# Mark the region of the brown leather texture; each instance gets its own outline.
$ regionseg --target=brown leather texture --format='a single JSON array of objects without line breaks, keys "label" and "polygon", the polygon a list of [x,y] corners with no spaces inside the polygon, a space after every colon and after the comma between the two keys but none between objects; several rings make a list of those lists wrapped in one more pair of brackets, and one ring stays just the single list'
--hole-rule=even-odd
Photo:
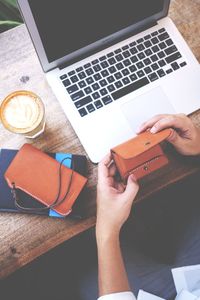
[{"label": "brown leather texture", "polygon": [[160,168],[168,163],[168,159],[162,149],[161,143],[167,139],[171,133],[171,129],[167,129],[155,134],[151,134],[149,130],[124,143],[117,146],[111,150],[112,156],[114,160],[122,180],[125,182],[130,174],[135,174],[136,179],[140,179],[154,171]]},{"label": "brown leather texture", "polygon": [[[24,144],[11,163],[4,175],[8,184],[12,189],[12,183],[15,183],[15,187],[29,194],[48,207],[54,202],[58,193],[59,185],[59,171],[60,163],[38,149],[29,144]],[[86,178],[74,171],[62,165],[61,168],[61,192],[59,198],[60,200],[64,197],[71,180],[69,192],[63,202],[53,208],[56,212],[64,216],[68,215],[71,211],[74,203],[87,181],[87,178]]]}]

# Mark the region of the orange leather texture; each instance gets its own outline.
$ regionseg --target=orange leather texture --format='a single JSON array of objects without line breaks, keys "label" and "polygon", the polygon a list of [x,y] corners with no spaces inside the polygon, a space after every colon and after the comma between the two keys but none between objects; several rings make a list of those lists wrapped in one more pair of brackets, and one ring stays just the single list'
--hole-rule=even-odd
[{"label": "orange leather texture", "polygon": [[[59,178],[59,170],[60,164],[56,160],[29,144],[25,144],[19,151],[11,163],[4,175],[8,184],[12,189],[12,183],[14,182],[16,188],[20,189],[29,194],[48,207],[54,202],[58,192]],[[86,178],[74,171],[73,174],[70,189],[64,201],[53,208],[58,213],[64,216],[68,215],[71,211],[74,203],[87,181],[87,178]],[[61,170],[61,191],[59,199],[61,199],[65,196],[70,180],[72,170],[62,165]]]},{"label": "orange leather texture", "polygon": [[133,173],[137,179],[141,179],[143,177],[160,168],[168,163],[168,159],[164,153],[160,144],[161,143],[168,138],[171,133],[171,129],[167,129],[155,134],[151,134],[150,131],[147,131],[130,140],[111,149],[112,156],[114,160],[121,177],[123,181],[126,181],[129,175]]}]

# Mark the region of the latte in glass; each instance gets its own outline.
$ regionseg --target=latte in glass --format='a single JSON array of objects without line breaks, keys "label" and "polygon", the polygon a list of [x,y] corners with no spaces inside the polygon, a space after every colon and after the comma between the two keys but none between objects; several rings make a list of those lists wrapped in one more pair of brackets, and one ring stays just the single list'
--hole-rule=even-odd
[{"label": "latte in glass", "polygon": [[5,128],[12,132],[24,135],[28,138],[34,138],[40,135],[44,131],[45,123],[45,111],[44,104],[38,96],[32,92],[28,91],[17,91],[7,96],[3,101],[0,107],[0,118]]}]

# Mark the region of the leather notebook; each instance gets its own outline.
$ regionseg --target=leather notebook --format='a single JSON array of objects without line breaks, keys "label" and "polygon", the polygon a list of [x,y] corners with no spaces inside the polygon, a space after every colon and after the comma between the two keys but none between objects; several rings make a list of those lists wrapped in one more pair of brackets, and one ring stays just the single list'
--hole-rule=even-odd
[{"label": "leather notebook", "polygon": [[[29,144],[25,144],[19,151],[4,174],[6,180],[10,188],[12,189],[14,184],[15,188],[23,191],[30,195],[46,206],[48,208],[52,206],[55,202],[56,197],[59,195],[57,203],[53,208],[58,214],[65,216],[71,212],[73,205],[81,191],[87,182],[87,178],[66,167],[48,155]],[[59,169],[60,171],[60,178],[59,175]]]},{"label": "leather notebook", "polygon": [[132,139],[111,149],[112,156],[122,180],[125,182],[130,174],[135,174],[136,179],[140,179],[154,171],[164,166],[168,163],[168,159],[162,148],[161,143],[167,139],[171,133],[171,129],[166,129],[155,134],[150,133],[150,130],[140,134]]}]

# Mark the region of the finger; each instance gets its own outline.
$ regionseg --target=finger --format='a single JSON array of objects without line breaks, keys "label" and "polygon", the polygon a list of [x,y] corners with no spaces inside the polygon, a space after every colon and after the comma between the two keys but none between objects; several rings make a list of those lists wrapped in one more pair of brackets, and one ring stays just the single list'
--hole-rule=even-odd
[{"label": "finger", "polygon": [[173,128],[177,129],[181,131],[184,131],[186,127],[186,123],[187,125],[185,118],[175,115],[169,115],[157,121],[153,126],[150,131],[151,133],[155,133],[167,128]]},{"label": "finger", "polygon": [[104,178],[107,178],[109,176],[109,172],[108,168],[110,163],[111,163],[112,157],[111,159],[111,155],[109,152],[109,154],[105,156],[99,164],[98,167],[98,179],[101,180]]},{"label": "finger", "polygon": [[137,194],[139,189],[139,186],[134,177],[134,175],[130,175],[128,179],[126,188],[124,192],[124,196],[127,201],[131,201],[132,202]]},{"label": "finger", "polygon": [[114,163],[113,161],[110,166],[108,171],[109,175],[109,176],[114,177],[114,176],[116,173],[117,169],[115,164]]},{"label": "finger", "polygon": [[149,128],[150,128],[156,123],[163,118],[167,116],[166,114],[160,114],[158,115],[157,115],[153,117],[147,121],[142,124],[137,131],[137,135],[138,134],[145,131]]}]

